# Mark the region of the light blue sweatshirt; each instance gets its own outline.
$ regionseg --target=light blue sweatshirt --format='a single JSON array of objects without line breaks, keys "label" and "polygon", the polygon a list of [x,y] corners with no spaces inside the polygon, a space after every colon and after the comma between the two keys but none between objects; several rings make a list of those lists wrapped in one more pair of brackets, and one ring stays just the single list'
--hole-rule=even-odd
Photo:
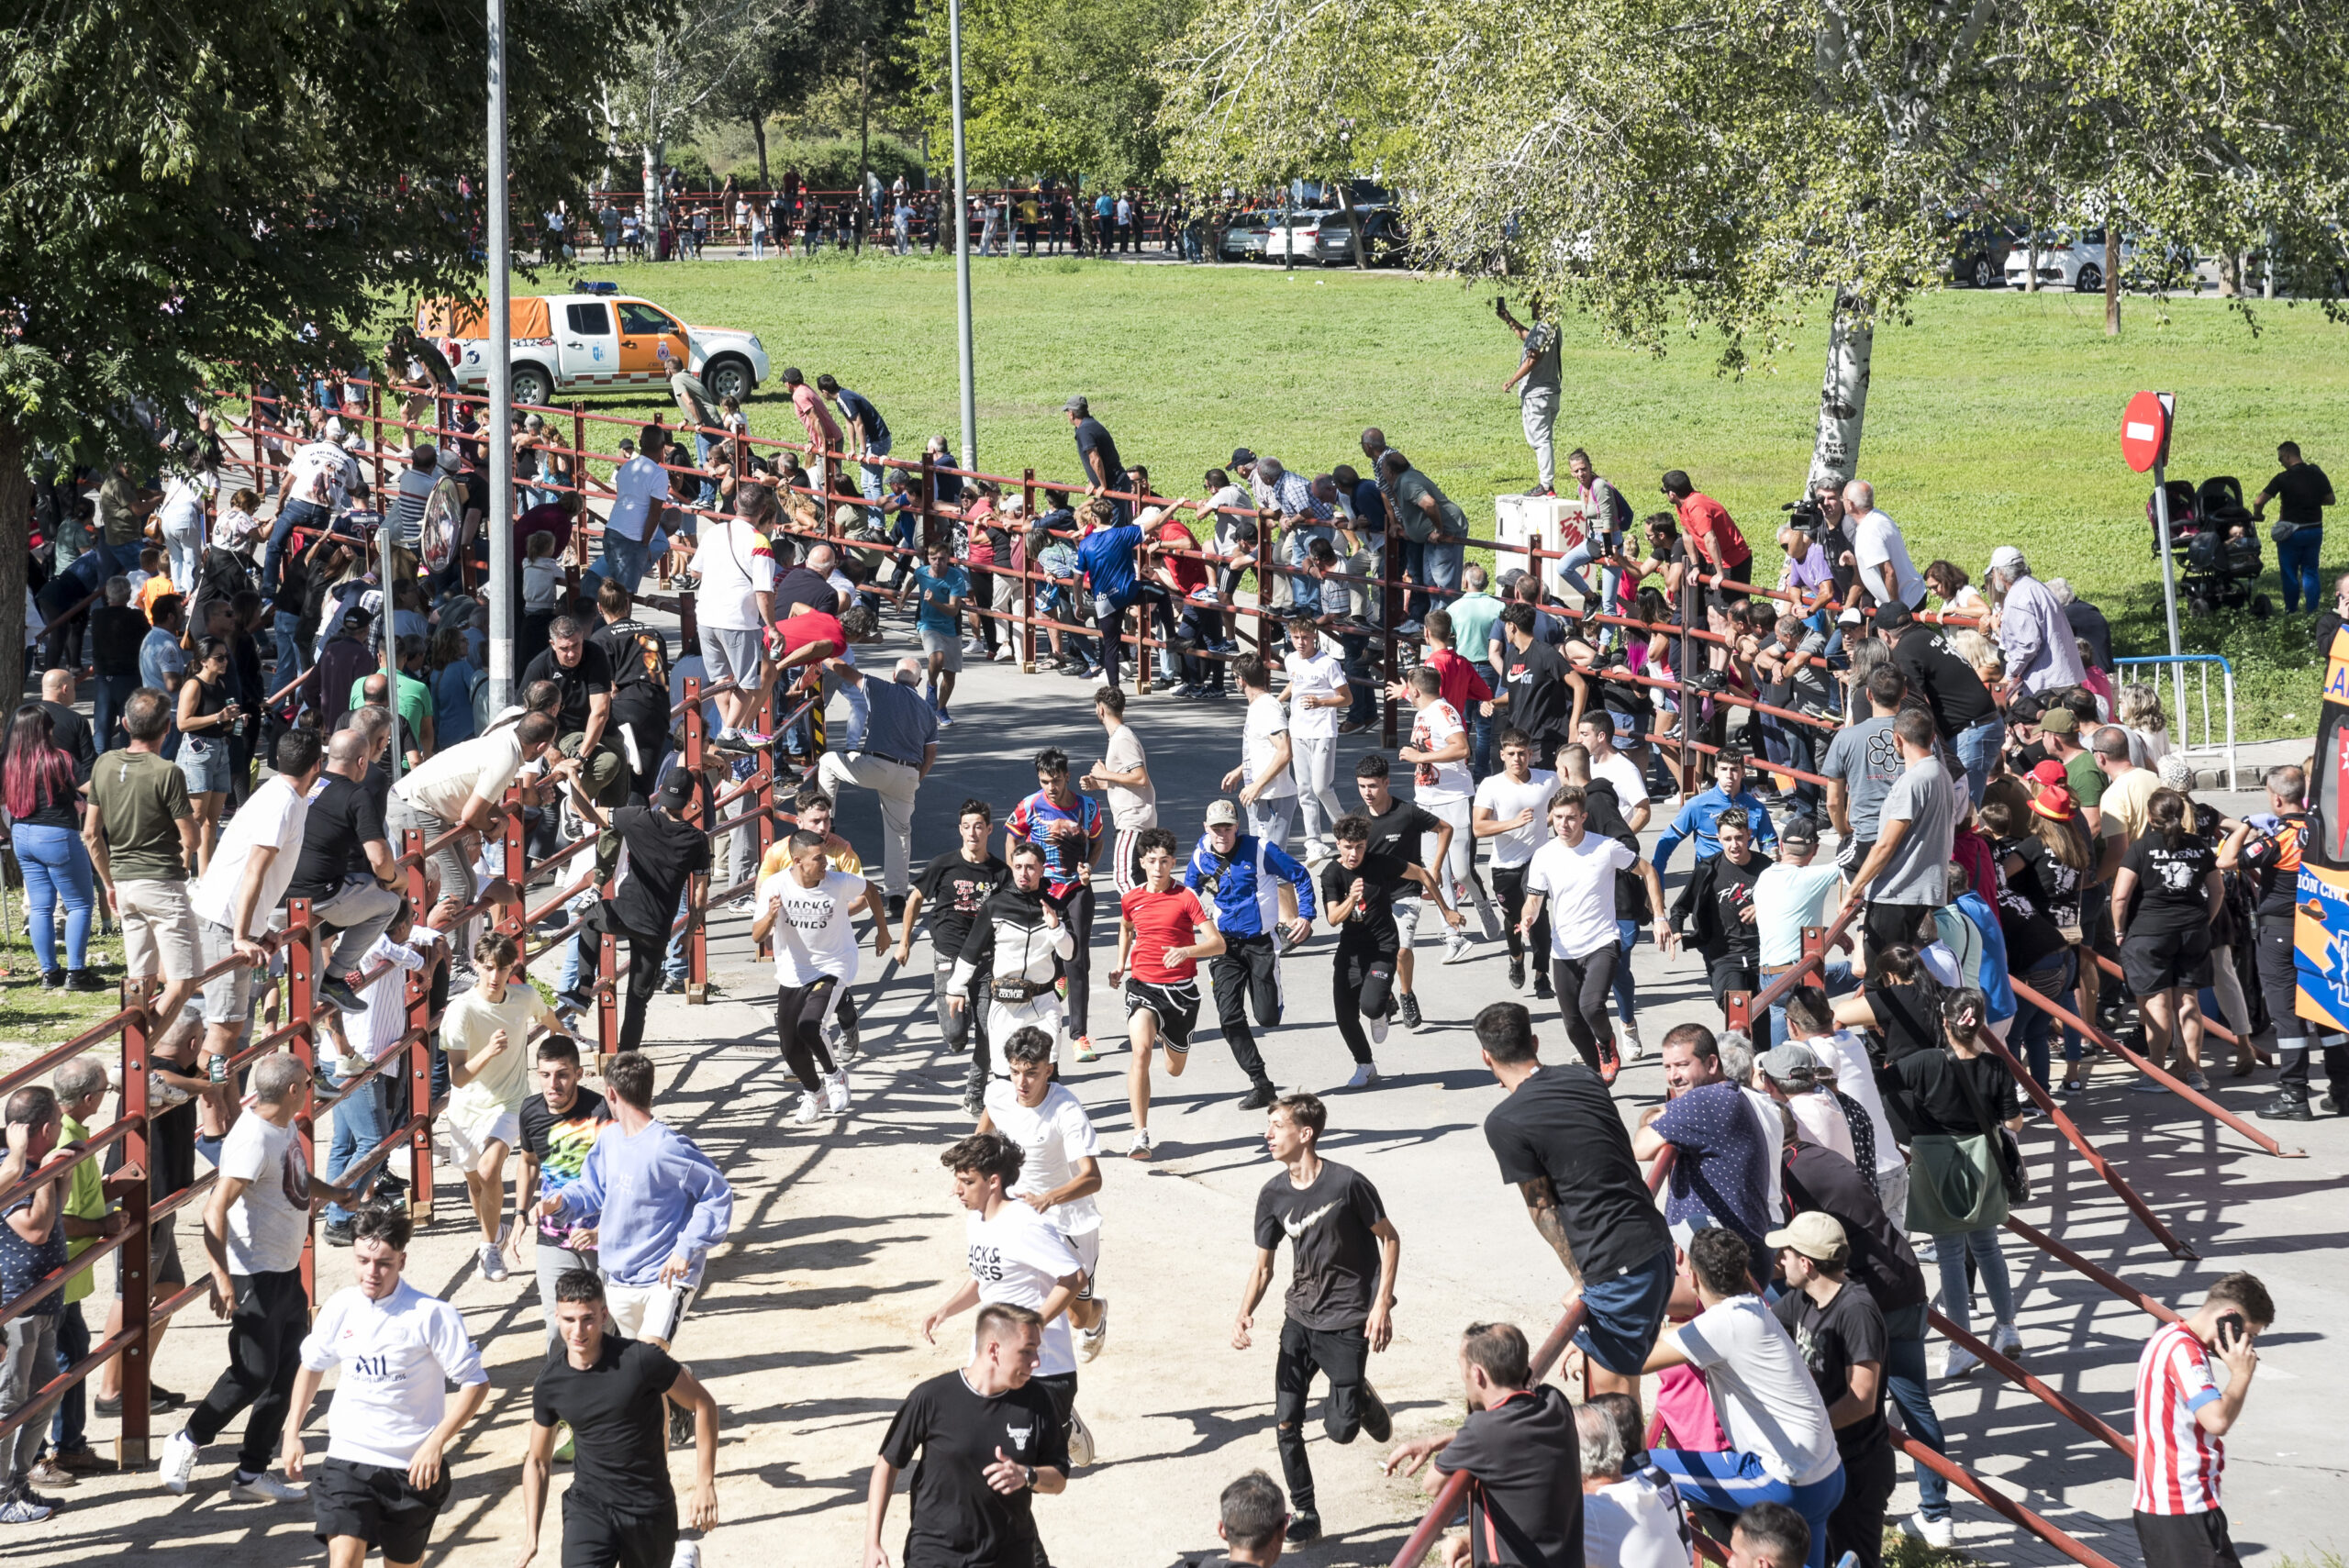
[{"label": "light blue sweatshirt", "polygon": [[598,1262],[607,1278],[639,1289],[657,1284],[662,1264],[681,1251],[690,1259],[696,1285],[707,1253],[725,1239],[729,1228],[733,1197],[729,1184],[707,1155],[664,1123],[654,1121],[631,1138],[610,1127],[594,1143],[579,1177],[560,1190],[562,1218],[598,1229]]}]

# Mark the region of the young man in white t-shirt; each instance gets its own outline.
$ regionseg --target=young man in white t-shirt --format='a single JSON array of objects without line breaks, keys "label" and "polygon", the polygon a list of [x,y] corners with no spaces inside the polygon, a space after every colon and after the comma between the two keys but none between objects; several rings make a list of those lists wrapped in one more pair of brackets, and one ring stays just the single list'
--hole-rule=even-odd
[{"label": "young man in white t-shirt", "polygon": [[473,951],[477,977],[474,987],[452,997],[442,1018],[441,1043],[448,1055],[452,1087],[441,1125],[453,1164],[464,1171],[470,1200],[484,1238],[477,1254],[483,1278],[495,1284],[507,1278],[505,1162],[520,1139],[519,1111],[531,1089],[529,1044],[531,1027],[542,1023],[552,1035],[568,1036],[568,1030],[523,974],[521,948],[512,935],[490,930],[478,939]]},{"label": "young man in white t-shirt", "polygon": [[1579,785],[1561,785],[1547,807],[1552,840],[1534,853],[1526,876],[1526,899],[1518,921],[1520,935],[1527,934],[1546,910],[1550,920],[1550,955],[1557,997],[1568,1035],[1588,1066],[1611,1084],[1620,1066],[1607,1010],[1614,968],[1620,952],[1616,912],[1618,872],[1637,870],[1646,884],[1659,946],[1668,956],[1678,943],[1664,915],[1660,878],[1653,863],[1617,839],[1587,832],[1585,794]]},{"label": "young man in white t-shirt", "polygon": [[288,1052],[265,1055],[252,1067],[247,1084],[251,1113],[239,1118],[220,1146],[216,1184],[204,1212],[204,1238],[210,1262],[212,1311],[229,1322],[227,1368],[181,1430],[165,1442],[159,1470],[169,1491],[185,1493],[200,1451],[240,1413],[250,1408],[229,1496],[242,1502],[299,1501],[305,1490],[271,1475],[298,1368],[297,1350],[311,1323],[300,1267],[313,1205],[350,1199],[348,1190],[310,1174],[293,1124],[310,1104],[312,1080],[307,1065]]},{"label": "young man in white t-shirt", "polygon": [[1000,1050],[1008,1075],[991,1079],[978,1131],[1000,1133],[1023,1150],[1021,1173],[1008,1194],[1053,1220],[1084,1267],[1085,1283],[1068,1309],[1081,1361],[1093,1361],[1106,1346],[1108,1307],[1097,1289],[1101,1218],[1094,1196],[1102,1187],[1098,1135],[1080,1102],[1066,1086],[1055,1082],[1052,1064],[1055,1041],[1047,1031],[1030,1026],[1015,1032]]},{"label": "young man in white t-shirt", "polygon": [[650,541],[670,491],[670,476],[662,464],[668,444],[668,430],[657,424],[650,424],[641,432],[637,454],[617,469],[613,478],[614,495],[604,529],[605,551],[590,574],[614,580],[633,595],[650,562]]},{"label": "young man in white t-shirt", "polygon": [[804,1125],[849,1109],[850,1089],[846,1069],[836,1066],[825,1035],[858,970],[858,946],[852,917],[860,906],[873,915],[876,957],[887,951],[887,919],[880,890],[859,875],[827,869],[824,836],[804,829],[790,836],[790,863],[760,883],[751,932],[753,941],[764,941],[772,933],[777,982],[776,1025],[778,1041],[804,1091],[794,1120]]},{"label": "young man in white t-shirt", "polygon": [[1502,730],[1497,744],[1502,770],[1478,783],[1473,803],[1472,831],[1476,839],[1491,840],[1493,884],[1501,905],[1508,945],[1509,985],[1520,991],[1525,986],[1525,956],[1530,944],[1535,958],[1537,1000],[1553,995],[1549,962],[1550,921],[1545,912],[1520,931],[1530,864],[1547,836],[1548,806],[1561,786],[1557,773],[1531,768],[1532,744],[1524,732],[1511,726]]},{"label": "young man in white t-shirt", "polygon": [[1651,799],[1640,764],[1615,746],[1615,730],[1610,716],[1601,708],[1586,709],[1577,727],[1576,739],[1588,753],[1588,769],[1592,782],[1604,780],[1612,784],[1625,825],[1634,835],[1644,830],[1652,812]]},{"label": "young man in white t-shirt", "polygon": [[725,723],[718,739],[734,737],[757,717],[764,682],[763,632],[774,619],[775,560],[767,533],[774,510],[773,492],[763,485],[744,484],[738,489],[734,514],[706,522],[696,542],[691,568],[696,576],[696,621],[709,684],[735,683],[740,690],[720,694],[716,699]]},{"label": "young man in white t-shirt", "polygon": [[[368,1207],[354,1218],[352,1256],[357,1283],[328,1298],[303,1342],[283,1450],[288,1481],[302,1481],[306,1464],[300,1429],[327,1370],[340,1368],[324,1462],[311,1487],[318,1536],[328,1543],[330,1568],[362,1563],[372,1549],[395,1568],[419,1562],[451,1485],[443,1455],[461,1429],[477,1414],[488,1393],[488,1377],[457,1309],[403,1279],[412,1223],[403,1209]],[[450,1382],[462,1390],[452,1407],[445,1392]]]},{"label": "young man in white t-shirt", "polygon": [[[200,929],[202,963],[206,970],[233,957],[242,961],[202,987],[206,1057],[230,1056],[250,1025],[257,974],[266,974],[270,956],[257,940],[284,898],[300,860],[308,812],[308,794],[322,769],[323,747],[315,730],[291,730],[278,740],[274,754],[277,774],[257,789],[228,823],[190,898]],[[204,1111],[208,1132],[216,1117],[233,1116],[233,1110],[206,1099]]]},{"label": "young man in white t-shirt", "polygon": [[1246,704],[1242,764],[1226,773],[1220,788],[1238,791],[1239,803],[1246,814],[1248,832],[1276,847],[1284,847],[1297,808],[1297,783],[1294,768],[1294,746],[1286,705],[1271,695],[1269,670],[1263,658],[1244,654],[1231,664]]},{"label": "young man in white t-shirt", "polygon": [[1340,715],[1352,704],[1351,684],[1336,654],[1320,645],[1315,621],[1300,616],[1287,623],[1291,647],[1283,662],[1288,682],[1280,696],[1289,706],[1293,765],[1301,803],[1306,862],[1314,868],[1336,852],[1328,830],[1344,812],[1334,791],[1336,742]]},{"label": "young man in white t-shirt", "polygon": [[[1456,907],[1463,906],[1465,895],[1473,895],[1488,938],[1499,935],[1499,913],[1475,869],[1472,813],[1475,788],[1470,771],[1470,737],[1461,715],[1441,696],[1441,677],[1434,669],[1423,665],[1412,671],[1408,692],[1415,713],[1410,743],[1398,749],[1397,759],[1414,767],[1414,802],[1452,827],[1453,833],[1442,864],[1430,864],[1429,871],[1444,879],[1449,900]],[[1473,953],[1473,938],[1457,926],[1447,935],[1446,963],[1460,962]]]},{"label": "young man in white t-shirt", "polygon": [[1149,773],[1145,750],[1138,734],[1124,718],[1126,697],[1119,687],[1103,685],[1094,693],[1095,714],[1108,734],[1105,754],[1078,783],[1078,788],[1106,790],[1115,835],[1111,863],[1114,885],[1119,897],[1143,882],[1138,844],[1140,833],[1156,826],[1155,791]]}]

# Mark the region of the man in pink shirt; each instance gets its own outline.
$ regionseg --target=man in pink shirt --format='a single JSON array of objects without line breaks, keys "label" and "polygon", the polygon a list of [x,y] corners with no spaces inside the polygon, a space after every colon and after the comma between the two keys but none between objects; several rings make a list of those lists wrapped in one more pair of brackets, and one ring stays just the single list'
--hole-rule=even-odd
[{"label": "man in pink shirt", "polygon": [[783,379],[810,443],[816,448],[807,465],[811,485],[819,495],[829,495],[834,462],[844,449],[843,434],[822,397],[807,383],[796,366],[785,369]]}]

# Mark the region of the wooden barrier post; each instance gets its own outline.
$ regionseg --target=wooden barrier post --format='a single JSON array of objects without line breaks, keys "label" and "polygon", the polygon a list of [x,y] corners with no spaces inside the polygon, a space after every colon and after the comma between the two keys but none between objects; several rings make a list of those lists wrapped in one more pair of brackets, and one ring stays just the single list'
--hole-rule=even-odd
[{"label": "wooden barrier post", "polygon": [[[689,1005],[707,1004],[708,981],[705,899],[692,898],[689,888],[685,937],[687,961],[686,998]],[[705,779],[707,722],[700,696],[700,680],[689,677],[685,684],[685,767],[698,780]],[[706,830],[725,816],[723,809],[715,809],[715,817],[704,814],[702,792],[696,791],[687,806],[686,819]],[[713,862],[717,846],[711,845]]]},{"label": "wooden barrier post", "polygon": [[1676,673],[1680,710],[1678,759],[1676,772],[1681,796],[1685,799],[1694,793],[1697,756],[1695,746],[1696,712],[1690,669],[1693,645],[1693,622],[1698,601],[1694,580],[1684,577],[1681,599],[1681,627]]},{"label": "wooden barrier post", "polygon": [[[1028,556],[1023,544],[1014,541],[1022,564],[1017,597],[1025,609],[1019,628],[1021,645],[1019,662],[1022,673],[1034,673],[1037,667],[1037,617],[1039,614],[1037,582],[1041,563]],[[1023,523],[1031,529],[1037,516],[1035,470],[1029,466],[1023,470]]]},{"label": "wooden barrier post", "polygon": [[615,935],[608,930],[594,934],[598,943],[600,971],[596,996],[598,1043],[597,1076],[605,1076],[617,1055],[621,1029],[619,1000],[620,978],[618,972],[618,948]]},{"label": "wooden barrier post", "polygon": [[[134,1173],[117,1189],[128,1228],[119,1259],[124,1331],[131,1337],[121,1354],[118,1387],[122,1400],[120,1433],[117,1440],[117,1463],[124,1469],[142,1469],[152,1462],[150,1400],[151,1262],[148,1214],[151,1196],[152,1146],[149,1014],[142,1007],[126,1023],[121,1035],[122,1064],[121,1113],[131,1124],[124,1142],[124,1166]],[[122,990],[125,1007],[151,1006],[150,982],[126,980]],[[167,1035],[175,1019],[160,1019],[153,1036]]]},{"label": "wooden barrier post", "polygon": [[[408,1207],[411,1220],[418,1227],[429,1226],[433,1216],[434,1182],[432,1144],[429,1125],[432,1098],[431,990],[427,969],[407,973],[404,984],[405,1022],[409,1042],[404,1049],[406,1062],[398,1068],[385,1067],[386,1073],[396,1071],[406,1073],[409,1118],[422,1114],[428,1120],[411,1132]],[[417,862],[408,869],[409,906],[419,920],[429,907],[421,852],[425,840],[422,832],[410,828],[403,833],[402,855],[417,857]]]},{"label": "wooden barrier post", "polygon": [[[306,1078],[315,1083],[317,1062],[313,1017],[318,999],[318,955],[311,900],[297,897],[288,901],[288,925],[286,934],[288,1021],[292,1030],[289,1045],[292,1054],[301,1062]],[[314,1217],[306,1217],[300,1267],[305,1293],[314,1312],[319,1301],[316,1277],[316,1229]],[[296,1121],[295,1131],[306,1170],[318,1171],[315,1122],[311,1115]],[[256,983],[265,977],[265,972],[256,975]]]},{"label": "wooden barrier post", "polygon": [[926,551],[935,537],[936,475],[933,457],[925,450],[921,462],[918,514],[921,522],[920,543],[916,552],[917,562],[926,560]]},{"label": "wooden barrier post", "polygon": [[503,849],[503,879],[507,884],[504,913],[495,918],[497,929],[515,938],[521,951],[522,973],[526,977],[529,959],[523,889],[528,877],[525,851],[525,828],[520,786],[510,785],[507,794],[502,828]]},{"label": "wooden barrier post", "polygon": [[1389,506],[1381,558],[1382,625],[1383,655],[1379,673],[1382,746],[1392,750],[1397,743],[1398,705],[1386,692],[1398,678],[1398,654],[1397,630],[1402,613],[1402,599],[1397,573],[1397,559],[1403,540],[1403,533]]}]

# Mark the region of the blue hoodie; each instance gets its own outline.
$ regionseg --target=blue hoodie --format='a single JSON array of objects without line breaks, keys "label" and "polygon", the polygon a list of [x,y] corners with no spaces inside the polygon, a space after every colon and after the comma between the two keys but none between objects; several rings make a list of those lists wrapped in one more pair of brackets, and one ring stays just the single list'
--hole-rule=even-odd
[{"label": "blue hoodie", "polygon": [[579,1178],[560,1189],[562,1218],[599,1229],[598,1262],[608,1279],[640,1289],[657,1284],[662,1264],[680,1252],[691,1261],[693,1284],[698,1284],[706,1254],[727,1237],[733,1199],[730,1186],[707,1154],[665,1124],[656,1120],[631,1138],[614,1126],[594,1142]]},{"label": "blue hoodie", "polygon": [[1273,929],[1278,917],[1276,880],[1288,882],[1295,889],[1299,917],[1310,922],[1317,914],[1311,876],[1308,869],[1281,849],[1252,835],[1241,834],[1228,861],[1218,855],[1203,835],[1184,871],[1183,884],[1195,892],[1206,894],[1218,929],[1224,936],[1235,938],[1261,935]]}]

